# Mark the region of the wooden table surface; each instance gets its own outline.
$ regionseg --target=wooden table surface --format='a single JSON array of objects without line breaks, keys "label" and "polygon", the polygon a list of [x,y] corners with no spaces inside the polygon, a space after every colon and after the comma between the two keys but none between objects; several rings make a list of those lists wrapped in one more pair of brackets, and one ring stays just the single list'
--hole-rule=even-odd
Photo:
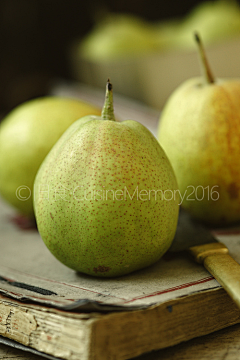
[{"label": "wooden table surface", "polygon": [[[173,347],[150,353],[134,358],[134,360],[240,360],[240,324],[238,324],[208,335],[194,339],[185,343],[182,343]],[[0,344],[0,359],[7,359],[36,360],[44,360],[44,357],[38,356],[25,352]]]}]

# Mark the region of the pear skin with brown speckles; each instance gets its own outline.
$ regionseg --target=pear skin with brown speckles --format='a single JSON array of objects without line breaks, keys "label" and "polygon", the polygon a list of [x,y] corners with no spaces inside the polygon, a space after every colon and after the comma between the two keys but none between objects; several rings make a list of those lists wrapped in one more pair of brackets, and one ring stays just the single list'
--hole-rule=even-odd
[{"label": "pear skin with brown speckles", "polygon": [[77,121],[66,131],[48,155],[39,170],[35,180],[34,208],[39,231],[44,242],[53,255],[65,265],[77,271],[96,276],[105,277],[120,276],[148,266],[158,261],[171,245],[176,230],[179,210],[179,197],[176,179],[170,162],[156,139],[145,127],[136,121],[128,120],[121,122],[116,122],[113,114],[111,85],[108,81],[105,104],[101,117],[88,116]]},{"label": "pear skin with brown speckles", "polygon": [[[181,196],[181,205],[195,218],[211,226],[225,226],[240,221],[240,79],[214,79],[206,62],[205,54],[201,53],[204,61],[205,76],[189,79],[179,86],[170,96],[163,110],[159,124],[158,137],[160,143],[170,160],[175,172]],[[196,36],[198,43],[201,39]]]}]

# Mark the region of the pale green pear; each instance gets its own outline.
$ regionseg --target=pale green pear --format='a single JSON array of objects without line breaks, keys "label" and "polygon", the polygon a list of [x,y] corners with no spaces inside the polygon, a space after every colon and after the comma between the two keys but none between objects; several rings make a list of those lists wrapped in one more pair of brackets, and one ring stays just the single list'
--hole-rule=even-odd
[{"label": "pale green pear", "polygon": [[35,180],[34,193],[34,206],[38,229],[43,240],[53,255],[65,265],[77,271],[96,276],[107,277],[120,276],[153,264],[168,250],[174,237],[177,225],[179,206],[179,195],[175,175],[168,159],[155,137],[140,123],[130,120],[116,123],[113,112],[111,83],[107,82],[106,98],[101,117],[87,116],[75,122],[62,136],[42,163]]},{"label": "pale green pear", "polygon": [[100,114],[102,111],[94,106],[78,100],[67,98],[51,96],[47,97],[43,97],[28,101],[18,106],[7,115],[0,125],[0,194],[4,199],[15,207],[21,213],[34,218],[33,203],[33,196],[32,198],[34,178],[41,163],[49,151],[67,128],[76,120],[88,114]]},{"label": "pale green pear", "polygon": [[219,80],[213,78],[206,60],[205,54],[197,33],[196,38],[200,47],[200,52],[204,66],[205,76],[188,80],[178,87],[169,98],[163,110],[159,124],[158,137],[160,143],[170,160],[175,172],[181,194],[181,204],[186,209],[196,218],[212,225],[220,226],[235,222],[240,220],[240,79]]},{"label": "pale green pear", "polygon": [[219,43],[230,38],[238,37],[240,32],[240,8],[238,2],[234,0],[219,0],[215,1],[204,1],[196,5],[193,9],[179,24],[178,28],[176,28],[175,35],[173,32],[170,41],[172,48],[177,48],[187,50],[194,49],[194,43],[189,35],[194,31],[198,31],[202,36],[206,45],[215,43]]},{"label": "pale green pear", "polygon": [[91,61],[109,61],[142,55],[150,51],[154,51],[159,48],[159,40],[155,33],[155,31],[150,23],[136,16],[128,14],[110,14],[101,21],[96,24],[92,31],[84,37],[78,47],[78,53],[84,58]]}]

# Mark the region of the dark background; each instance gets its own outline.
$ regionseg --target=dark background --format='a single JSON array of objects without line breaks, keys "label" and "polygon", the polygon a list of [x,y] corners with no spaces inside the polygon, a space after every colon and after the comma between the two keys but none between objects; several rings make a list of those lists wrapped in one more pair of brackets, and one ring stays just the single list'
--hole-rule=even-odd
[{"label": "dark background", "polygon": [[115,12],[126,12],[136,14],[148,20],[158,20],[178,17],[186,14],[197,4],[202,1],[187,0],[183,1],[171,0],[160,1],[146,0],[105,0],[99,1],[77,0],[0,0],[0,49],[1,53],[0,60],[0,116],[6,113],[21,102],[34,97],[47,94],[51,78],[62,78],[71,79],[69,68],[67,53],[72,40],[84,36],[93,26],[98,10],[105,9]]}]

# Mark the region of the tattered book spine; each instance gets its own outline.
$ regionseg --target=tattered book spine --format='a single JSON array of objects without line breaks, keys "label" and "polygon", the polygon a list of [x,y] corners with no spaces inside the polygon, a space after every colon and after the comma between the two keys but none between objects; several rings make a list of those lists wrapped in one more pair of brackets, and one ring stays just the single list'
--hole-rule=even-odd
[{"label": "tattered book spine", "polygon": [[25,311],[17,309],[8,305],[1,303],[0,306],[0,334],[3,336],[8,337],[27,346],[29,345],[29,341],[31,333],[37,329],[37,323],[33,315]]},{"label": "tattered book spine", "polygon": [[11,302],[11,300],[4,300],[0,299],[0,335],[11,339],[42,352],[60,358],[72,360],[91,360],[90,350],[90,346],[92,326],[94,319],[84,318],[74,318],[45,311],[38,310],[24,305],[19,308],[17,304]]}]

